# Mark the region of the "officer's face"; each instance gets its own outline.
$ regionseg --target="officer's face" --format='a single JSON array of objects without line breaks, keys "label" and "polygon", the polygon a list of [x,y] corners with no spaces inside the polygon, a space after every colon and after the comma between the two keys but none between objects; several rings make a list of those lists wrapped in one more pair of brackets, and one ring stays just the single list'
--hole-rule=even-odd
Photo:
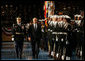
[{"label": "officer's face", "polygon": [[17,18],[17,23],[21,23],[21,18]]},{"label": "officer's face", "polygon": [[37,18],[33,18],[33,23],[37,23]]},{"label": "officer's face", "polygon": [[59,18],[57,18],[57,21],[59,21]]},{"label": "officer's face", "polygon": [[50,18],[51,17],[48,17],[48,21]]},{"label": "officer's face", "polygon": [[48,22],[50,19],[50,17],[48,17]]},{"label": "officer's face", "polygon": [[56,18],[53,18],[53,21],[56,21]]},{"label": "officer's face", "polygon": [[67,19],[63,18],[63,21],[66,22],[66,20]]},{"label": "officer's face", "polygon": [[61,18],[60,16],[59,21],[62,21],[62,17]]},{"label": "officer's face", "polygon": [[56,18],[56,22],[58,19],[59,18]]}]

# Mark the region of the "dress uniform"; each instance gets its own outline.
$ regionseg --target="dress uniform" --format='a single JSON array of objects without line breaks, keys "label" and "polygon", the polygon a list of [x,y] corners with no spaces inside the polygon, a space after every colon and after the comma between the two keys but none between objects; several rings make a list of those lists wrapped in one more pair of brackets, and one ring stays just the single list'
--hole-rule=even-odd
[{"label": "dress uniform", "polygon": [[81,29],[82,33],[81,31],[82,37],[81,35],[82,43],[81,42],[82,46],[81,53],[82,51],[81,55],[83,60],[84,60],[84,18],[82,18],[81,23]]},{"label": "dress uniform", "polygon": [[[26,32],[24,24],[21,23],[20,19],[21,21],[21,18],[19,16],[17,19],[17,22],[16,24],[13,24],[13,29],[12,33],[13,31],[12,40],[14,40],[15,44],[16,51],[17,57],[18,58],[20,58],[21,60],[22,56],[23,44],[25,35],[25,31]],[[20,22],[18,23],[19,20]]]},{"label": "dress uniform", "polygon": [[[66,31],[68,26],[68,24],[65,19],[63,20],[63,18],[65,18],[63,15],[62,16],[59,16],[59,19],[58,18],[57,33],[59,34],[57,36],[58,37],[58,52],[56,53],[56,56],[57,58],[62,59],[62,57],[64,57],[66,52],[66,41],[67,41],[67,32]],[[63,58],[63,59],[65,59]],[[64,20],[65,20],[65,21]]]},{"label": "dress uniform", "polygon": [[76,32],[76,40],[77,44],[76,49],[77,54],[76,52],[77,56],[80,56],[80,53],[82,49],[82,43],[81,45],[82,39],[81,38],[82,34],[81,29],[81,24],[80,26],[81,22],[81,15],[77,15],[77,20],[75,20],[76,26],[76,30],[75,28]]},{"label": "dress uniform", "polygon": [[[44,23],[45,22],[41,22],[41,28],[42,36],[41,47],[45,49],[43,50],[47,51],[48,47],[47,49],[47,45],[46,34],[46,27]],[[44,46],[43,47],[43,45],[44,45]]]},{"label": "dress uniform", "polygon": [[53,17],[52,26],[51,30],[52,28],[52,34],[51,32],[52,36],[52,46],[51,44],[52,48],[51,54],[55,59],[55,52],[57,51],[58,47],[58,45],[56,41],[57,41],[56,38],[56,34],[53,34],[53,32],[56,32],[57,27],[57,23],[56,18],[57,20],[57,15],[54,15]]},{"label": "dress uniform", "polygon": [[71,59],[70,58],[72,55],[71,56],[72,52],[72,43],[73,45],[72,39],[72,35],[71,24],[70,25],[71,19],[70,21],[71,18],[67,15],[65,15],[66,22],[65,25],[67,25],[66,28],[65,32],[66,30],[67,34],[66,38],[67,36],[66,40],[66,44],[65,49],[66,47],[66,52],[65,57],[67,61],[67,58]]},{"label": "dress uniform", "polygon": [[[61,56],[61,52],[60,52],[63,46],[61,43],[62,43],[63,40],[62,37],[63,35],[62,34],[58,34],[58,38],[59,44],[58,42],[59,45],[58,50],[59,50],[57,55],[56,53],[56,57],[59,53],[59,56]],[[62,32],[63,28],[62,29],[63,24],[62,19],[60,19],[60,21],[58,23],[58,32]],[[61,16],[58,18],[62,18],[62,16]],[[62,39],[62,41],[60,40]]]},{"label": "dress uniform", "polygon": [[48,34],[48,39],[49,47],[48,45],[49,49],[49,56],[51,57],[52,45],[52,28],[51,30],[52,26],[52,17],[54,16],[50,16],[51,19],[49,19],[48,24],[48,29],[47,36]]}]

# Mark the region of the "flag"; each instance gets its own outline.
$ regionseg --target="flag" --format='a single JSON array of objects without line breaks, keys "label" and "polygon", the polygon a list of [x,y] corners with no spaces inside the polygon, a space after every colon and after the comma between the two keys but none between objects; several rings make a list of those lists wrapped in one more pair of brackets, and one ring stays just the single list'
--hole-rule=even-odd
[{"label": "flag", "polygon": [[47,1],[45,1],[44,10],[44,16],[46,19],[47,15],[46,17],[47,11]]},{"label": "flag", "polygon": [[47,27],[47,19],[46,19],[48,16],[48,1],[45,1],[44,10],[44,14],[45,20],[45,24]]}]

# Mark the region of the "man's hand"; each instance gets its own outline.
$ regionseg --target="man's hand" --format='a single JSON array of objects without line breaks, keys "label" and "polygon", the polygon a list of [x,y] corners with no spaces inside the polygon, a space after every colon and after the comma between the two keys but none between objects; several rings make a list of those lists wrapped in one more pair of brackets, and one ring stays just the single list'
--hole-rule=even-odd
[{"label": "man's hand", "polygon": [[12,38],[12,41],[14,41],[14,38]]},{"label": "man's hand", "polygon": [[28,37],[28,40],[31,41],[31,37]]}]

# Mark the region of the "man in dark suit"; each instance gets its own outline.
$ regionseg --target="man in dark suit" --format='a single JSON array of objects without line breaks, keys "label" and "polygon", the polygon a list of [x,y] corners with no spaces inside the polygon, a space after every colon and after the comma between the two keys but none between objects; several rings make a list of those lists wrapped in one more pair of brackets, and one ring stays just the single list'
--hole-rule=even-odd
[{"label": "man in dark suit", "polygon": [[23,45],[25,34],[26,30],[25,29],[25,25],[21,23],[21,18],[19,16],[17,19],[16,17],[17,23],[15,24],[13,24],[13,28],[12,33],[13,33],[12,37],[12,41],[16,42],[15,43],[15,46],[16,50],[17,58],[20,58],[21,60],[22,56]]},{"label": "man in dark suit", "polygon": [[39,23],[38,25],[37,18],[33,18],[33,23],[29,28],[29,37],[28,38],[31,42],[32,46],[32,50],[33,58],[38,58],[39,51],[39,47],[41,36],[41,25]]}]

